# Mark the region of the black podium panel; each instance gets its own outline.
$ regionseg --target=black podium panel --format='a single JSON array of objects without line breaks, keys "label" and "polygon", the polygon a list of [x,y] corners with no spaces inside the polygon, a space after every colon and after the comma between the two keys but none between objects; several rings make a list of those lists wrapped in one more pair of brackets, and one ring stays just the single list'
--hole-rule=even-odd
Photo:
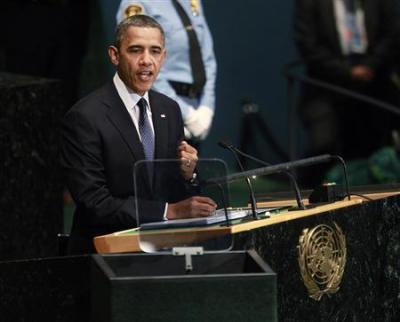
[{"label": "black podium panel", "polygon": [[217,252],[192,257],[193,269],[190,273],[185,273],[185,260],[183,256],[141,254],[133,255],[94,255],[92,268],[92,321],[100,322],[105,321],[119,322],[126,321],[258,321],[277,321],[276,312],[276,276],[255,252]]},{"label": "black podium panel", "polygon": [[[235,240],[235,247],[255,249],[277,274],[278,280],[278,320],[284,322],[288,321],[299,322],[318,322],[322,321],[337,322],[357,321],[370,322],[382,321],[389,322],[400,321],[400,196],[370,202],[281,223],[240,234]],[[342,279],[337,292],[325,295],[318,301],[311,298],[302,276],[299,264],[299,249],[300,239],[305,229],[311,229],[320,225],[327,225],[334,227],[335,223],[340,227],[346,240],[347,258]]]}]

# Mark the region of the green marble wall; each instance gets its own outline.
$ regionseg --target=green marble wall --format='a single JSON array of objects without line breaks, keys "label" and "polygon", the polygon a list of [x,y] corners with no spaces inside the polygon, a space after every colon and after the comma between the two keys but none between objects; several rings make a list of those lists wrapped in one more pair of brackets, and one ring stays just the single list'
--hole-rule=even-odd
[{"label": "green marble wall", "polygon": [[63,113],[63,106],[60,101],[62,90],[61,83],[58,81],[6,73],[0,73],[0,248],[0,260],[6,260],[53,256],[57,255],[57,235],[62,229],[62,195],[63,187],[58,159],[59,122]]}]

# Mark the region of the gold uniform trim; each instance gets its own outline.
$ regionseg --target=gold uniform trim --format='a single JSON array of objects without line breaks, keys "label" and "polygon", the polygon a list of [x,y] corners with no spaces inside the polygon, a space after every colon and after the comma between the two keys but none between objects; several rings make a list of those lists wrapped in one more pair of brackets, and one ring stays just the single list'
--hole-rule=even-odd
[{"label": "gold uniform trim", "polygon": [[144,8],[142,5],[138,4],[132,4],[127,7],[124,12],[125,14],[125,18],[127,18],[131,16],[142,14],[144,14]]},{"label": "gold uniform trim", "polygon": [[342,279],[345,267],[347,250],[346,249],[346,240],[342,231],[338,225],[334,222],[334,227],[322,224],[312,229],[305,229],[300,237],[298,246],[299,254],[298,260],[301,274],[305,285],[308,290],[309,296],[315,300],[319,301],[324,294],[331,294],[337,292]]},{"label": "gold uniform trim", "polygon": [[198,16],[199,14],[199,5],[198,0],[191,0],[191,5],[192,15],[194,16]]}]

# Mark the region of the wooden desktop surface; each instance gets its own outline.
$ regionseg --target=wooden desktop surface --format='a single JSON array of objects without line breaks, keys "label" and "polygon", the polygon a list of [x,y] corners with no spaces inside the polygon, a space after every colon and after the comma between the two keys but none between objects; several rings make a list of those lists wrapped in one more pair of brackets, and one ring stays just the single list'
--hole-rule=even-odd
[{"label": "wooden desktop surface", "polygon": [[[292,210],[271,215],[271,217],[264,219],[250,221],[233,225],[228,227],[219,225],[201,227],[181,228],[154,230],[142,232],[139,233],[139,229],[135,228],[106,235],[95,237],[94,240],[95,247],[98,253],[140,252],[141,252],[140,244],[149,241],[160,246],[167,247],[187,245],[194,242],[198,242],[230,234],[235,234],[263,227],[318,214],[363,203],[370,200],[359,196],[352,196],[350,200],[346,199],[332,203],[320,205],[304,210]],[[259,207],[275,207],[296,206],[296,200],[280,200],[276,201],[261,202],[256,205]],[[384,192],[365,194],[369,199],[376,200],[400,194],[400,191],[396,192]],[[307,206],[309,201],[305,198],[304,202]]]}]

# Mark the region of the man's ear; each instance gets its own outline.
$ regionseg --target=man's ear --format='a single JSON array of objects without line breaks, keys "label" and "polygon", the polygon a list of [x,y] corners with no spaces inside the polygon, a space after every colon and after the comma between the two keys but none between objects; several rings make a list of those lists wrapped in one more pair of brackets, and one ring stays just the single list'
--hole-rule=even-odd
[{"label": "man's ear", "polygon": [[114,66],[118,66],[119,64],[119,53],[118,48],[115,48],[117,47],[111,45],[111,46],[108,47],[108,53],[111,61]]},{"label": "man's ear", "polygon": [[163,49],[162,59],[161,57],[162,61],[161,59],[161,64],[163,64],[167,55],[167,51],[165,47]]}]

